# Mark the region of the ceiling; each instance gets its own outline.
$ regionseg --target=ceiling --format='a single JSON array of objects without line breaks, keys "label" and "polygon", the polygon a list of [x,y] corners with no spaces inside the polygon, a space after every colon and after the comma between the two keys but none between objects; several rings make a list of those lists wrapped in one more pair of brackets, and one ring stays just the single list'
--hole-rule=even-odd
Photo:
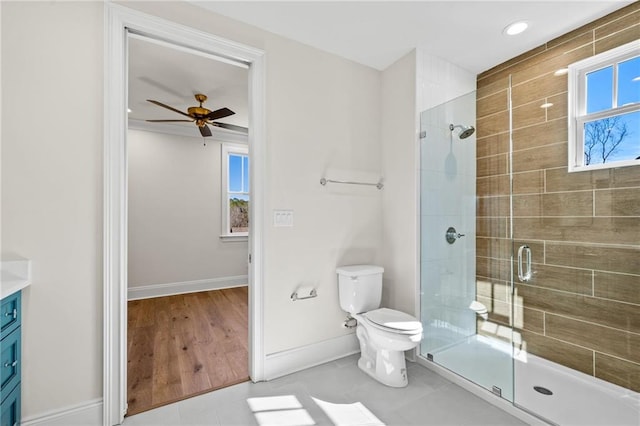
[{"label": "ceiling", "polygon": [[[518,1],[484,1],[480,0],[464,1],[451,0],[447,1],[193,1],[194,4],[215,12],[377,69],[382,70],[416,47],[474,73],[479,73],[633,2],[628,0],[582,1],[574,0]],[[525,19],[531,25],[525,33],[509,37],[502,35],[502,31],[509,23]]]},{"label": "ceiling", "polygon": [[[246,127],[248,123],[248,69],[214,59],[195,52],[182,49],[135,36],[129,36],[129,43],[129,119],[141,121],[149,119],[189,119],[179,114],[148,102],[147,99],[152,99],[185,112],[189,106],[199,106],[194,97],[197,93],[205,94],[209,99],[202,105],[211,111],[224,107],[231,109],[235,114],[216,121]],[[188,128],[192,126],[194,136],[201,137],[195,123],[175,123],[175,125]],[[149,126],[166,127],[163,123],[149,123]]]},{"label": "ceiling", "polygon": [[[334,1],[252,1],[190,1],[199,6],[377,69],[382,70],[416,47],[431,55],[439,57],[475,73],[479,73],[624,6],[633,1],[516,1],[474,1]],[[129,37],[129,118],[133,120],[160,119],[181,119],[186,117],[145,101],[150,98],[184,111],[190,106],[196,106],[195,93],[202,93],[210,97],[204,106],[211,110],[228,107],[237,114],[218,121],[247,127],[248,123],[248,70],[192,52],[136,37]],[[527,20],[531,27],[525,33],[510,37],[502,35],[503,27],[517,20]],[[193,123],[175,123],[187,129],[193,125],[194,136],[200,136]]]}]

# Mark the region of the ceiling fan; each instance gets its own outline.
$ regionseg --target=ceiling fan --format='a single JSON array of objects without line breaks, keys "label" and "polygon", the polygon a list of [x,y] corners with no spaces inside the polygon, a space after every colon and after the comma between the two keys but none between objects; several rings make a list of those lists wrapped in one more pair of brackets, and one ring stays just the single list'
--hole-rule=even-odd
[{"label": "ceiling fan", "polygon": [[244,127],[213,121],[236,114],[226,107],[213,111],[203,107],[203,103],[207,100],[207,96],[203,94],[195,94],[195,99],[201,105],[197,106],[189,107],[186,113],[177,109],[157,101],[148,99],[147,101],[190,118],[189,120],[181,119],[145,120],[148,122],[195,122],[202,136],[207,137],[212,136],[211,130],[207,125],[223,128],[238,132],[247,133],[248,129]]}]

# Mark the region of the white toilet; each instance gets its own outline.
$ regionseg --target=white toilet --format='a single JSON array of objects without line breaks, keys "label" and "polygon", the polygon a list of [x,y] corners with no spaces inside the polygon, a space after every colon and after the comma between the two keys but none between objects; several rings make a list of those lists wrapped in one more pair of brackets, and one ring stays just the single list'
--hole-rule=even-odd
[{"label": "white toilet", "polygon": [[341,308],[357,320],[356,335],[360,343],[361,353],[358,365],[361,369],[380,382],[391,387],[405,387],[408,383],[404,351],[415,348],[420,342],[422,338],[422,324],[414,317],[402,312],[380,307],[382,292],[382,277],[384,270],[381,266],[367,265],[351,265],[337,268],[340,304]]}]

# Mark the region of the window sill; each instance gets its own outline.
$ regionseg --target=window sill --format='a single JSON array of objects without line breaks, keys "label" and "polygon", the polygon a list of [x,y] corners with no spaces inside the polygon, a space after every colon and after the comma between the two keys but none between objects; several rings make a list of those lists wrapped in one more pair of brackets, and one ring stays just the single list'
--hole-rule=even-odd
[{"label": "window sill", "polygon": [[640,165],[640,160],[625,160],[623,161],[617,161],[604,164],[581,165],[569,166],[568,171],[569,173],[586,171],[590,171],[622,168],[620,167],[636,166]]},{"label": "window sill", "polygon": [[221,241],[226,242],[244,242],[248,241],[248,235],[236,235],[228,234],[226,235],[220,235],[220,237]]}]

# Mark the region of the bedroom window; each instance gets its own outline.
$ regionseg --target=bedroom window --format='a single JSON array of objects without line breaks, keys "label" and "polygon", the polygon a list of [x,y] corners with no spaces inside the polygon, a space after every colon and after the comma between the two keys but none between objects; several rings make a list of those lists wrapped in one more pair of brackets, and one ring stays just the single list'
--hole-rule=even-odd
[{"label": "bedroom window", "polygon": [[248,147],[244,145],[230,144],[226,143],[222,145],[222,201],[223,211],[222,238],[237,237],[247,237],[249,229],[249,204],[250,200],[249,181],[249,164]]},{"label": "bedroom window", "polygon": [[570,172],[575,171],[600,169],[634,165],[640,165],[640,41],[636,41],[575,63],[569,66],[569,160],[568,167]]}]

